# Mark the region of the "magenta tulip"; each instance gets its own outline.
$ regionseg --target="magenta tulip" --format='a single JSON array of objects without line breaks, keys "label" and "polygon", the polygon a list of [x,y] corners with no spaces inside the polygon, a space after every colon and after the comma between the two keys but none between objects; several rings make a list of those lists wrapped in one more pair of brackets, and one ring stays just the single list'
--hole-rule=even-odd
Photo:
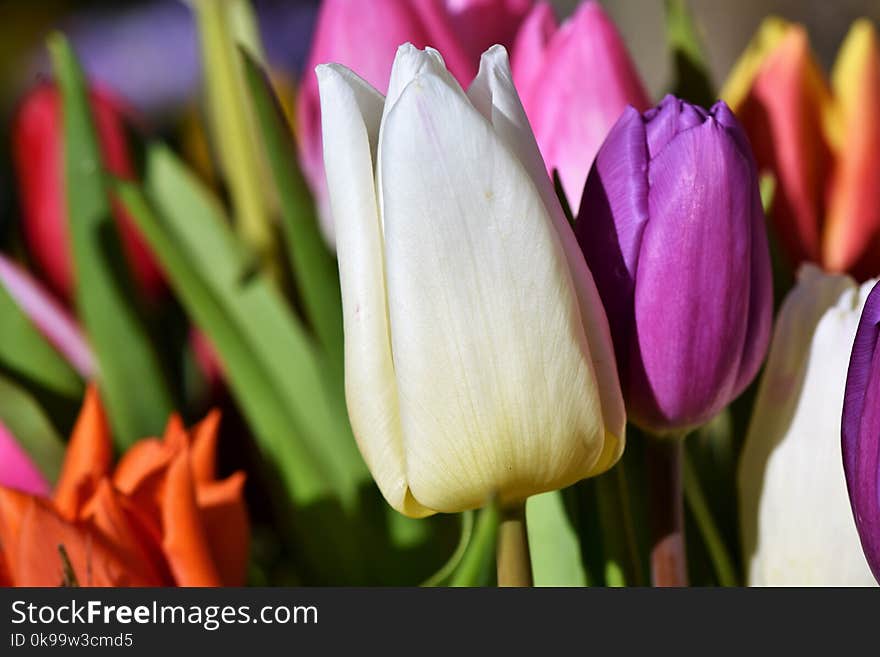
[{"label": "magenta tulip", "polygon": [[50,485],[24,449],[6,427],[0,422],[0,487],[9,488],[34,495],[45,496],[49,494]]},{"label": "magenta tulip", "polygon": [[514,79],[549,172],[556,169],[572,208],[578,207],[586,178],[596,154],[609,131],[629,104],[643,111],[650,106],[650,101],[617,29],[598,3],[586,1],[569,20],[558,26],[551,7],[545,2],[537,5],[524,23],[516,40],[512,58]]},{"label": "magenta tulip", "polygon": [[297,103],[297,122],[301,167],[316,199],[324,235],[331,244],[335,242],[324,173],[319,98],[314,68],[321,63],[338,63],[348,67],[379,91],[385,92],[395,54],[401,44],[409,42],[420,48],[432,46],[441,52],[449,70],[461,84],[468,85],[476,74],[482,52],[495,43],[510,46],[517,29],[533,4],[531,0],[372,0],[365,2],[350,0],[326,0],[322,3]]}]

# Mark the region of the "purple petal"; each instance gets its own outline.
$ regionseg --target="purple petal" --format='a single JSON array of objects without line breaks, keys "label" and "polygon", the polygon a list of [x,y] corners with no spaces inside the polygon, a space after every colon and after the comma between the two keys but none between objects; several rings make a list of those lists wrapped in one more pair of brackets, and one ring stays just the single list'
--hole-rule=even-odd
[{"label": "purple petal", "polygon": [[579,244],[589,265],[607,313],[618,357],[620,376],[625,379],[627,370],[622,361],[622,355],[628,353],[633,321],[633,300],[637,263],[643,234],[648,218],[647,154],[644,123],[640,114],[632,107],[628,107],[612,129],[597,156],[586,183],[575,229]]},{"label": "purple petal", "polygon": [[875,578],[880,582],[880,352],[877,348],[880,335],[880,283],[873,288],[864,307],[854,342],[848,371],[842,418],[842,442],[843,462],[852,509],[864,552]]},{"label": "purple petal", "polygon": [[753,198],[748,192],[755,183],[749,163],[743,158],[723,127],[712,120],[678,134],[650,164],[649,221],[644,233],[638,267],[635,301],[637,339],[646,385],[636,387],[643,398],[633,405],[648,416],[634,418],[649,427],[662,427],[669,422],[680,428],[702,424],[723,408],[733,396],[748,329],[749,313],[749,290],[752,278],[752,227],[748,221],[753,212]]},{"label": "purple petal", "polygon": [[53,346],[57,349],[83,378],[90,379],[96,370],[94,357],[78,327],[60,304],[56,301],[26,272],[4,256],[0,255],[0,284],[4,285],[10,295],[19,305],[24,313]]},{"label": "purple petal", "polygon": [[0,486],[39,496],[47,496],[50,491],[50,485],[24,450],[5,426],[0,422]]},{"label": "purple petal", "polygon": [[652,160],[681,132],[700,125],[708,118],[707,112],[702,108],[682,101],[671,95],[667,95],[657,107],[645,113],[645,120],[649,155]]}]

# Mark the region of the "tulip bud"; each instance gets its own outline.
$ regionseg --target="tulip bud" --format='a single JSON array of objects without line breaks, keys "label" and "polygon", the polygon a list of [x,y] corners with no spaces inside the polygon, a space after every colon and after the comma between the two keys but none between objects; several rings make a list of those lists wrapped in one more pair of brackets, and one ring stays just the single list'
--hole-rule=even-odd
[{"label": "tulip bud", "polygon": [[376,89],[385,92],[396,50],[401,43],[411,42],[419,47],[432,46],[440,50],[449,64],[449,70],[462,84],[470,81],[476,72],[479,57],[484,49],[496,43],[508,44],[533,0],[415,0],[404,2],[397,0],[372,0],[368,3],[349,0],[325,0],[321,5],[304,77],[297,100],[297,119],[301,168],[315,196],[324,234],[330,244],[334,243],[333,221],[330,213],[322,155],[320,104],[317,79],[309,73],[319,64],[333,62],[349,67]]},{"label": "tulip bud", "polygon": [[[74,286],[64,181],[61,100],[58,90],[53,85],[43,84],[34,89],[25,99],[17,112],[12,130],[14,163],[17,171],[24,221],[24,235],[32,257],[54,290],[66,299],[72,299]],[[112,175],[127,179],[133,178],[135,172],[127,147],[122,104],[104,91],[94,90],[90,93],[94,122],[101,146],[105,166]],[[120,231],[122,245],[136,280],[149,298],[156,298],[163,289],[162,276],[144,241],[136,231],[133,220],[114,202],[114,211]]]},{"label": "tulip bud", "polygon": [[7,428],[0,421],[0,486],[35,495],[47,495],[50,489],[48,482],[26,452]]},{"label": "tulip bud", "polygon": [[810,51],[808,37],[803,27],[786,23],[777,19],[767,19],[728,81],[721,93],[741,122],[751,141],[759,169],[774,171],[777,182],[771,213],[781,243],[794,264],[804,261],[820,262],[820,228],[826,195],[826,183],[831,167],[829,147],[823,133],[823,116],[830,102],[830,95],[819,68]]},{"label": "tulip bud", "polygon": [[880,102],[880,47],[874,27],[867,19],[855,22],[841,48],[833,70],[830,87],[812,53],[804,27],[773,18],[767,19],[731,74],[722,94],[743,124],[754,147],[759,168],[773,171],[778,182],[771,213],[781,242],[793,262],[813,261],[832,271],[849,271],[861,279],[880,273],[880,205],[872,201],[880,179],[880,165],[875,155],[880,145],[880,127],[874,117]]},{"label": "tulip bud", "polygon": [[880,107],[880,47],[875,27],[867,19],[854,23],[839,52],[832,74],[832,88],[836,104],[833,120],[829,122],[831,141],[836,160],[830,187],[821,262],[831,271],[852,271],[859,279],[880,274],[880,205],[877,201],[877,192],[880,187],[880,123],[876,120]]},{"label": "tulip bud", "polygon": [[512,65],[515,82],[549,171],[557,169],[565,193],[573,209],[578,207],[586,178],[596,154],[609,131],[628,104],[645,111],[650,105],[649,99],[623,41],[611,20],[597,2],[591,1],[582,4],[573,16],[560,27],[556,23],[552,8],[545,2],[538,4],[523,24],[513,52]]},{"label": "tulip bud", "polygon": [[437,50],[418,51],[409,43],[398,50],[386,98],[342,65],[317,67],[322,105],[325,164],[332,211],[338,222],[337,245],[344,313],[346,395],[350,420],[362,454],[387,501],[404,515],[417,516],[475,508],[496,496],[502,504],[514,504],[534,494],[565,486],[608,469],[619,457],[623,447],[624,412],[606,319],[591,277],[556,198],[512,82],[505,50],[497,45],[483,55],[479,73],[466,94],[451,75]]},{"label": "tulip bud", "polygon": [[[868,295],[855,336],[847,375],[842,420],[842,444],[843,462],[849,496],[856,525],[864,552],[875,578],[880,582],[880,413],[880,371],[876,366],[880,352],[878,348],[878,327],[880,323],[880,287],[875,286]],[[869,289],[867,283],[862,290]]]},{"label": "tulip bud", "polygon": [[871,285],[858,286],[848,276],[824,274],[812,265],[802,266],[796,286],[784,301],[777,320],[769,355],[759,388],[740,463],[738,478],[743,553],[748,567],[749,585],[824,585],[845,586],[873,584],[873,578],[861,549],[847,494],[841,458],[841,412],[850,351],[862,307]]},{"label": "tulip bud", "polygon": [[719,102],[709,112],[668,95],[659,106],[642,114],[629,107],[611,131],[598,154],[587,181],[575,230],[608,314],[628,413],[636,424],[655,433],[683,432],[707,421],[733,400],[755,376],[766,352],[771,324],[772,300],[770,261],[756,173],[746,138],[727,106]]}]

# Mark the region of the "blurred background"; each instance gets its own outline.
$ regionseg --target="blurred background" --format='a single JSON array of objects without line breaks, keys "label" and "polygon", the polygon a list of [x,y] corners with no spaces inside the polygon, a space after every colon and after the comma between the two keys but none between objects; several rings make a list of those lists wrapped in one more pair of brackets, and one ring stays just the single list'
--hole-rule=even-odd
[{"label": "blurred background", "polygon": [[[199,52],[194,23],[184,0],[43,0],[39,2],[0,0],[0,100],[0,243],[17,211],[10,171],[8,122],[23,91],[34,85],[48,71],[43,40],[50,30],[60,28],[69,34],[90,77],[114,90],[145,118],[145,125],[154,130],[177,129],[187,110],[192,112],[195,94],[200,91]],[[853,20],[864,15],[880,23],[880,1],[867,0],[689,0],[701,34],[713,36],[704,40],[713,77],[719,86],[764,16],[773,13],[807,25],[815,52],[823,66],[829,69],[839,44]],[[303,68],[319,0],[254,0],[269,64],[293,83]],[[666,90],[670,63],[664,47],[663,4],[662,0],[601,0],[622,32],[650,92],[657,98]],[[561,18],[569,14],[580,0],[552,0]]]}]

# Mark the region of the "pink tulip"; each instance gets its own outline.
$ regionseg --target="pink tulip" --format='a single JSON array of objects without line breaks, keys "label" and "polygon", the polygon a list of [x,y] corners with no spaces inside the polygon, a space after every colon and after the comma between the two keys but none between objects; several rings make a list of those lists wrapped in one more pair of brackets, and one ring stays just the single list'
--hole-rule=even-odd
[{"label": "pink tulip", "polygon": [[44,496],[48,495],[50,491],[50,485],[26,452],[7,428],[0,422],[0,487],[4,487],[35,495]]},{"label": "pink tulip", "polygon": [[95,362],[90,348],[75,322],[65,310],[36,280],[6,257],[0,255],[0,283],[35,326],[83,378],[90,378],[95,372]]},{"label": "pink tulip", "polygon": [[536,6],[523,24],[515,42],[512,61],[514,79],[549,172],[556,168],[573,211],[577,211],[588,172],[607,134],[628,104],[643,112],[650,106],[649,99],[623,41],[615,26],[598,3],[591,1],[583,3],[572,17],[559,26],[548,3],[542,2]]},{"label": "pink tulip", "polygon": [[297,130],[299,141],[301,167],[316,199],[325,237],[333,245],[333,223],[330,217],[323,163],[319,95],[314,69],[318,64],[331,62],[346,65],[378,90],[385,92],[396,50],[401,44],[409,42],[420,48],[432,46],[441,52],[451,73],[466,87],[476,74],[481,53],[497,42],[509,47],[521,22],[531,8],[534,0],[372,0],[368,3],[357,0],[323,0],[318,18],[310,53],[297,100]]}]

